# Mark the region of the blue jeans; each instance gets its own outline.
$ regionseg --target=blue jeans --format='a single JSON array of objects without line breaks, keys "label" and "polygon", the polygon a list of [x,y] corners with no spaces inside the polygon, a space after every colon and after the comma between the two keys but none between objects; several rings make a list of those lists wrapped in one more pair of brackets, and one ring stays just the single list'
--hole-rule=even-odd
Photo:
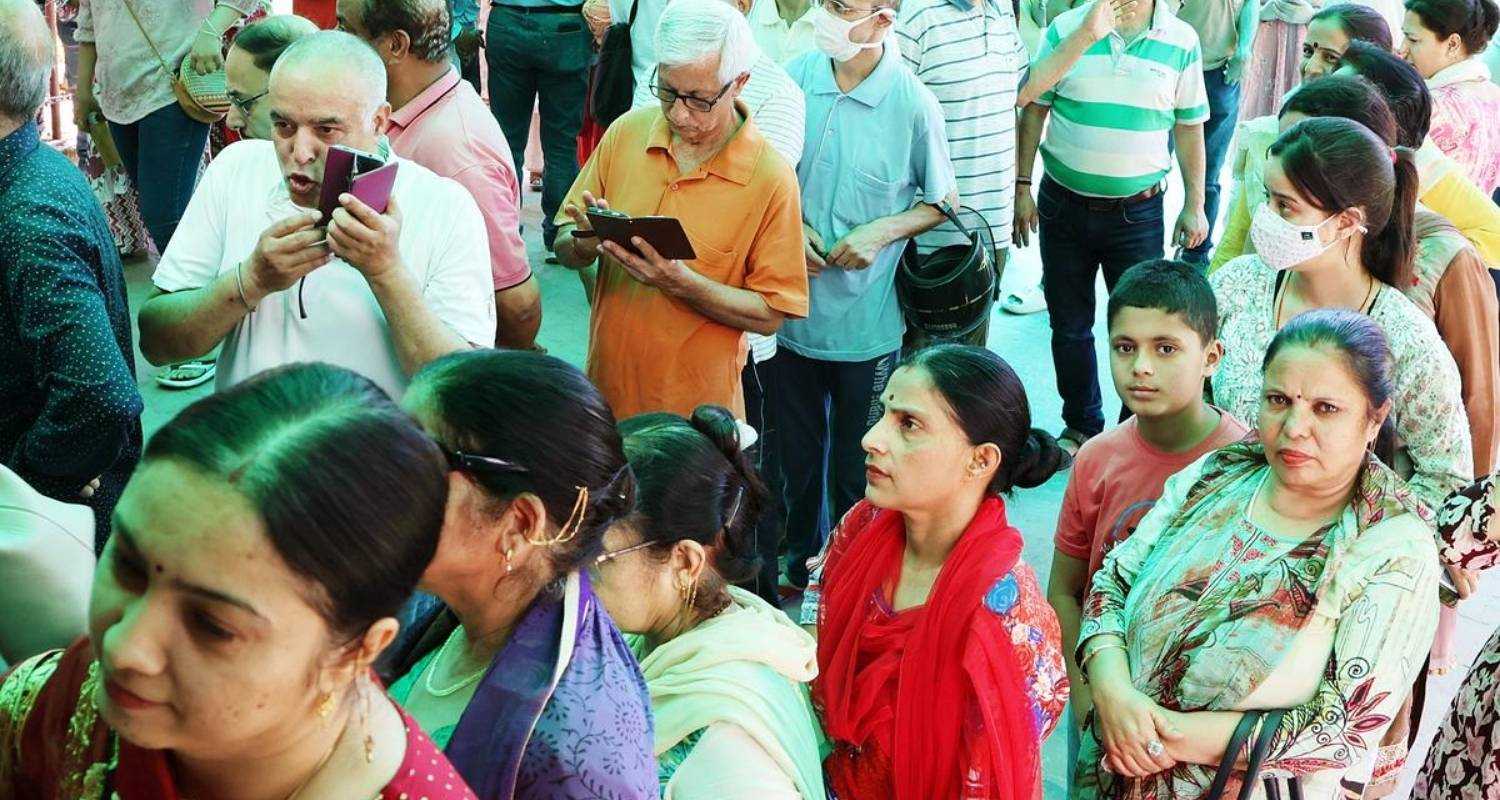
[{"label": "blue jeans", "polygon": [[1052,353],[1066,426],[1089,436],[1103,431],[1102,402],[1097,377],[1097,364],[1092,330],[1096,315],[1095,281],[1101,267],[1109,290],[1129,266],[1163,256],[1164,228],[1162,194],[1130,202],[1088,199],[1066,190],[1049,177],[1043,177],[1037,197],[1043,292],[1048,305]]},{"label": "blue jeans", "polygon": [[189,118],[174,101],[132,124],[107,123],[128,174],[138,193],[140,210],[146,227],[159,253],[165,252],[193,192],[206,146],[209,126]]},{"label": "blue jeans", "polygon": [[1199,246],[1185,251],[1183,256],[1186,261],[1205,264],[1209,259],[1221,195],[1220,178],[1224,158],[1232,138],[1238,116],[1240,97],[1240,84],[1230,85],[1225,82],[1225,69],[1218,69],[1204,72],[1204,78],[1211,118],[1204,124],[1205,156],[1205,213],[1209,226],[1208,235]]},{"label": "blue jeans", "polygon": [[591,57],[591,38],[579,13],[537,13],[495,4],[488,18],[486,41],[491,106],[512,151],[514,166],[521,170],[535,100],[540,116],[540,136],[544,159],[542,202],[543,244],[550,250],[557,232],[553,220],[579,172],[577,138],[581,128],[587,88],[587,72]]},{"label": "blue jeans", "polygon": [[759,367],[772,373],[767,388],[784,481],[788,559],[786,572],[791,583],[802,587],[808,581],[807,560],[820,552],[833,520],[837,520],[864,495],[866,485],[862,437],[881,417],[880,397],[896,365],[899,351],[861,362],[824,361],[803,357],[782,346],[773,358]]}]

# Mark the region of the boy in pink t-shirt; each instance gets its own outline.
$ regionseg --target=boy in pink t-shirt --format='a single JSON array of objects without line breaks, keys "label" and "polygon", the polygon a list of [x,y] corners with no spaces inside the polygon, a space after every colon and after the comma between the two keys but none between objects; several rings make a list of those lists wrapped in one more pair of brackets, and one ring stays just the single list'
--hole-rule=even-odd
[{"label": "boy in pink t-shirt", "polygon": [[1077,453],[1058,519],[1048,597],[1059,618],[1071,684],[1074,731],[1092,707],[1088,684],[1081,678],[1074,659],[1083,600],[1095,572],[1111,547],[1130,535],[1161,494],[1166,479],[1209,452],[1239,439],[1247,433],[1244,424],[1203,400],[1203,382],[1215,372],[1224,350],[1217,338],[1217,307],[1208,279],[1183,262],[1159,260],[1140,263],[1124,273],[1111,293],[1107,307],[1111,373],[1115,389],[1132,416],[1115,428],[1089,440]]}]

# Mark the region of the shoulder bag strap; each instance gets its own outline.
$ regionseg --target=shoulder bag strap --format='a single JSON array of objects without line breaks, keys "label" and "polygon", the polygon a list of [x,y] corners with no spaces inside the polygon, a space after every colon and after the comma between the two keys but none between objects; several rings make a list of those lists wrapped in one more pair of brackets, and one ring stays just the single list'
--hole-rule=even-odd
[{"label": "shoulder bag strap", "polygon": [[1285,713],[1284,709],[1265,712],[1257,739],[1250,752],[1244,781],[1237,800],[1250,800],[1255,784],[1263,765],[1273,739]]},{"label": "shoulder bag strap", "polygon": [[121,0],[122,3],[155,56],[160,67],[170,80],[175,80],[175,74],[168,66],[154,42],[146,31],[129,0]]},{"label": "shoulder bag strap", "polygon": [[1234,769],[1239,753],[1243,749],[1255,722],[1261,717],[1262,711],[1247,711],[1242,716],[1229,741],[1208,792],[1203,800],[1221,800]]},{"label": "shoulder bag strap", "polygon": [[627,21],[627,26],[633,26],[639,5],[639,0],[633,0],[631,8]]}]

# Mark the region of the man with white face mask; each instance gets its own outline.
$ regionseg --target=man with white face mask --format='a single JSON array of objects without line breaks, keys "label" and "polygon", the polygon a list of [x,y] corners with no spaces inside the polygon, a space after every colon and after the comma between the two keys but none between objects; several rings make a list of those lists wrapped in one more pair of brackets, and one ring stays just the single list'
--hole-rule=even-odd
[{"label": "man with white face mask", "polygon": [[[789,542],[788,579],[799,587],[806,582],[805,560],[818,552],[829,519],[837,519],[864,494],[865,480],[861,437],[881,414],[880,397],[900,349],[905,328],[893,285],[897,263],[907,239],[934,227],[944,218],[936,206],[955,195],[956,183],[948,154],[943,114],[935,96],[908,68],[892,35],[898,9],[888,0],[826,0],[808,12],[817,49],[788,62],[787,71],[806,94],[807,130],[799,168],[811,309],[806,320],[788,320],[779,333],[781,350],[770,362],[769,394],[784,467]],[[824,484],[832,486],[832,507],[824,514]]]}]

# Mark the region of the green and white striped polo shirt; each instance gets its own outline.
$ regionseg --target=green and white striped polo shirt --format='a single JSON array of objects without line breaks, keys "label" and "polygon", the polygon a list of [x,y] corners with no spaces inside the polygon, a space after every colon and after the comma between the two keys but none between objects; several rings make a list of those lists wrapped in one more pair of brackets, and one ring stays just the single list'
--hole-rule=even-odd
[{"label": "green and white striped polo shirt", "polygon": [[[1149,27],[1128,43],[1117,31],[1091,46],[1060,82],[1036,102],[1051,106],[1050,122],[1041,149],[1047,175],[1065,187],[1080,194],[1103,197],[1126,197],[1145,190],[1161,180],[1171,169],[1169,138],[1175,124],[1200,124],[1210,118],[1197,33],[1157,0]],[[1045,57],[1085,21],[1091,2],[1059,15],[1046,30],[1037,59]]]}]

